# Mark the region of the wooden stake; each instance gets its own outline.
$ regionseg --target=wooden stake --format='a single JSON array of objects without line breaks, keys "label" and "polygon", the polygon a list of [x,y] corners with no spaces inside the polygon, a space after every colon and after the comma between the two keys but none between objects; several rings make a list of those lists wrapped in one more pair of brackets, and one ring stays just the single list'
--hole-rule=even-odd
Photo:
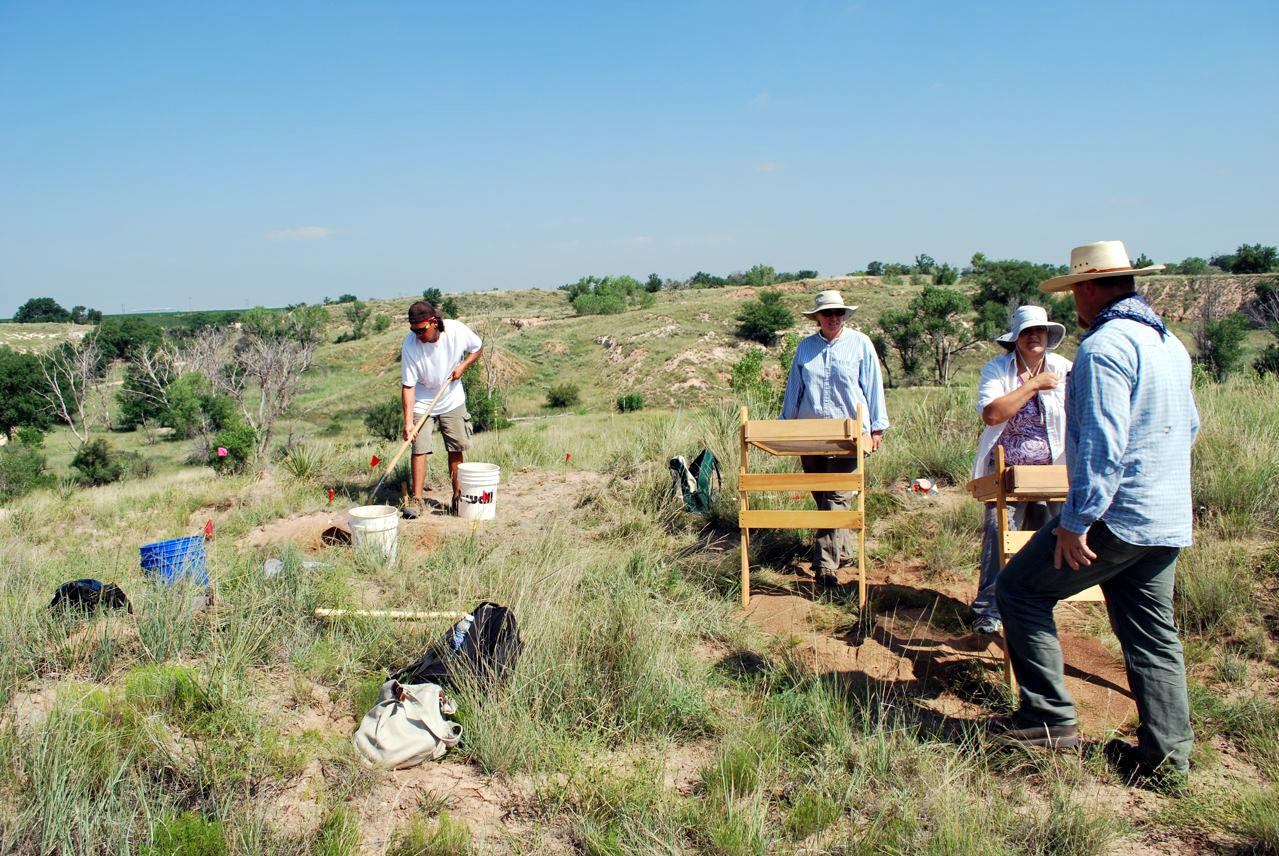
[{"label": "wooden stake", "polygon": [[398,620],[415,621],[437,619],[459,620],[466,615],[461,612],[434,611],[390,610],[356,610],[321,608],[317,608],[312,612],[316,618],[339,618],[350,617],[385,618]]}]

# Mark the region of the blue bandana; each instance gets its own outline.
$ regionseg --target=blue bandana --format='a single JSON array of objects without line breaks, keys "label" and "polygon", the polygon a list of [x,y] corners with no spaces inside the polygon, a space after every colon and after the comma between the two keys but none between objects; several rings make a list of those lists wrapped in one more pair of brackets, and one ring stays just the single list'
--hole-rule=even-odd
[{"label": "blue bandana", "polygon": [[1162,338],[1166,338],[1168,331],[1166,325],[1145,299],[1141,297],[1134,291],[1120,296],[1108,304],[1092,320],[1085,338],[1098,330],[1102,325],[1111,320],[1124,319],[1147,325],[1159,332]]}]

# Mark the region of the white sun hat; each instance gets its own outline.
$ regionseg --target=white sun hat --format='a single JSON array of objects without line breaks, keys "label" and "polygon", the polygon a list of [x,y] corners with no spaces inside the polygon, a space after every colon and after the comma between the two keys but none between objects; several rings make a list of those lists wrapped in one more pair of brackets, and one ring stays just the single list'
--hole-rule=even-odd
[{"label": "white sun hat", "polygon": [[1047,293],[1065,291],[1073,284],[1081,281],[1126,275],[1137,276],[1148,275],[1164,269],[1165,265],[1153,265],[1142,268],[1133,268],[1123,243],[1117,239],[1086,244],[1072,249],[1070,259],[1070,274],[1051,278],[1040,285],[1039,290]]},{"label": "white sun hat", "polygon": [[841,294],[838,290],[825,290],[816,294],[815,299],[814,310],[801,313],[807,317],[812,318],[823,310],[842,309],[847,313],[857,310],[857,306],[845,305]]},{"label": "white sun hat", "polygon": [[1022,305],[1015,310],[1010,320],[1009,331],[997,337],[995,341],[1006,344],[1015,345],[1020,334],[1027,329],[1038,327],[1046,327],[1048,331],[1047,340],[1047,349],[1054,350],[1061,344],[1066,332],[1065,327],[1060,323],[1049,321],[1046,310],[1042,307],[1031,305]]}]

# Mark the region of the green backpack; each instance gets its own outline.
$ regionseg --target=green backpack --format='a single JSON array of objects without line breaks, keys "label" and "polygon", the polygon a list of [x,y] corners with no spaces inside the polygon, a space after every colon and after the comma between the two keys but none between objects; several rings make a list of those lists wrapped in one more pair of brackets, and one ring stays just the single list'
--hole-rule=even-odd
[{"label": "green backpack", "polygon": [[[721,487],[721,477],[717,460],[709,449],[705,449],[695,457],[690,465],[683,456],[678,456],[670,460],[669,466],[672,475],[673,489],[677,496],[682,495],[685,511],[704,513],[709,511]],[[712,489],[712,475],[714,479],[714,486]]]}]

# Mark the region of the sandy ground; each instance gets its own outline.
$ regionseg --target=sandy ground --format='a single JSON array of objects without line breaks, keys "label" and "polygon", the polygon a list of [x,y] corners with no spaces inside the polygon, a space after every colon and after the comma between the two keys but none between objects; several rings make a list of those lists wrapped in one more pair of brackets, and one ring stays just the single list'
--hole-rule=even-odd
[{"label": "sandy ground", "polygon": [[[560,512],[571,512],[581,499],[607,482],[607,475],[589,471],[546,472],[526,469],[514,473],[501,483],[497,491],[494,519],[485,521],[466,520],[449,515],[444,498],[427,497],[429,514],[415,520],[400,519],[397,539],[401,549],[416,551],[430,550],[449,535],[483,531],[491,537],[515,538],[528,537],[546,530]],[[310,553],[318,552],[323,546],[322,534],[332,528],[347,529],[347,514],[345,508],[289,516],[257,527],[244,538],[247,544],[261,547],[276,543],[291,543]]]}]

